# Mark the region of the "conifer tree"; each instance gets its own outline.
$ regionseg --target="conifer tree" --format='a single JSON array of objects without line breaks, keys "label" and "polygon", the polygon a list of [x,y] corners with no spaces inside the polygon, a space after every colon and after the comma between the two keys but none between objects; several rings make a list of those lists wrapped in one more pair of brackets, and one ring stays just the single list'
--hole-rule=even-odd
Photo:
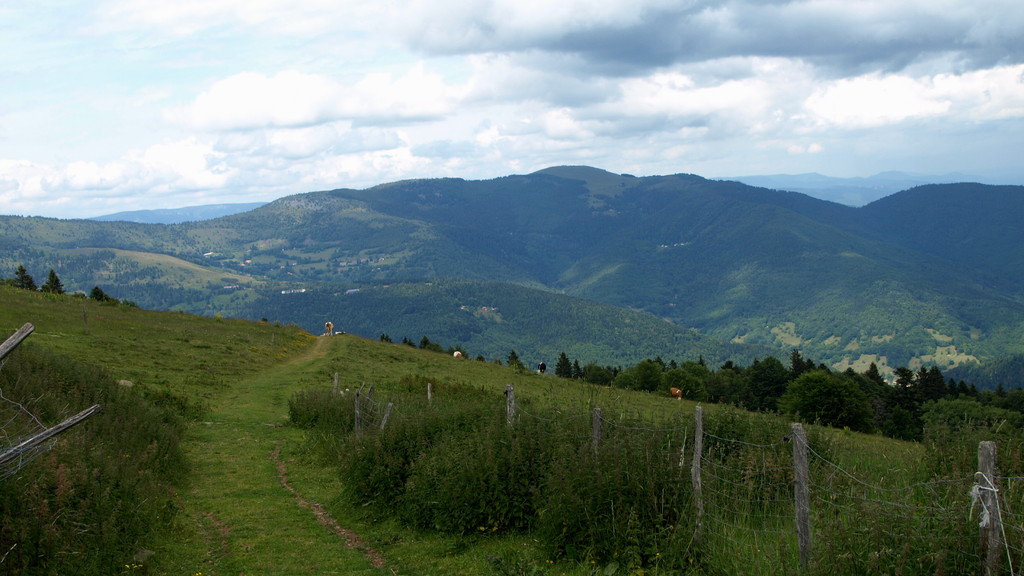
[{"label": "conifer tree", "polygon": [[32,276],[27,271],[24,265],[19,265],[16,271],[14,282],[15,287],[34,291],[38,289]]},{"label": "conifer tree", "polygon": [[572,366],[570,361],[565,352],[563,350],[560,354],[555,367],[555,375],[562,378],[572,378]]},{"label": "conifer tree", "polygon": [[507,360],[507,365],[510,367],[523,368],[523,365],[519,358],[519,357],[514,349],[510,351]]},{"label": "conifer tree", "polygon": [[111,300],[111,297],[106,294],[99,286],[95,286],[90,292],[89,297],[94,300],[98,302],[105,302]]},{"label": "conifer tree", "polygon": [[64,288],[54,269],[50,268],[47,280],[41,288],[41,291],[49,293],[60,294],[64,294],[65,292]]}]

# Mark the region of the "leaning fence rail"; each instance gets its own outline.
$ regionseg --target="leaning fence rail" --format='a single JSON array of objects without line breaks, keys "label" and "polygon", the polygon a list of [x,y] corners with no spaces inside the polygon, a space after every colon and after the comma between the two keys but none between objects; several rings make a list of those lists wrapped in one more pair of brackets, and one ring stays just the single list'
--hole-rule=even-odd
[{"label": "leaning fence rail", "polygon": [[[57,436],[101,411],[101,405],[94,405],[52,427],[46,427],[20,403],[5,397],[0,389],[0,409],[5,415],[0,423],[0,479],[14,474],[38,455],[52,447],[53,441]],[[26,323],[0,345],[0,362],[6,357],[34,331],[34,326],[30,323]]]}]

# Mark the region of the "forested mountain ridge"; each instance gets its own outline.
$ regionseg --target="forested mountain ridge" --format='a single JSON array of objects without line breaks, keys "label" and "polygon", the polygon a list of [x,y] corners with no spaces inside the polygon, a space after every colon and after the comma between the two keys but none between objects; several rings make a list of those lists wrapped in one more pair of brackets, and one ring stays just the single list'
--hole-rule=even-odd
[{"label": "forested mountain ridge", "polygon": [[[247,212],[207,221],[168,226],[0,217],[0,246],[7,247],[0,264],[11,269],[21,262],[40,275],[53,266],[69,286],[87,290],[96,282],[110,293],[146,306],[295,322],[315,332],[329,315],[344,329],[345,317],[358,318],[363,335],[423,336],[453,345],[463,342],[457,307],[435,311],[439,316],[398,314],[374,288],[406,282],[424,305],[407,307],[429,309],[432,298],[448,301],[423,283],[443,279],[477,282],[474,289],[494,289],[506,282],[532,289],[552,323],[560,323],[559,306],[540,294],[554,292],[649,314],[722,341],[756,346],[755,350],[802,349],[806,355],[841,368],[935,364],[945,369],[963,364],[990,363],[1022,353],[1024,337],[1024,187],[953,184],[917,187],[857,209],[805,196],[683,174],[652,177],[620,175],[588,167],[561,167],[490,180],[435,179],[394,182],[363,190],[342,189],[289,196]],[[530,354],[547,355],[546,346],[569,347],[570,340],[543,343],[525,325],[478,325],[477,350],[490,354],[520,342]],[[205,287],[176,292],[183,281],[165,282],[156,261],[142,262],[142,253],[156,253],[205,269]],[[577,341],[600,341],[612,318],[597,314],[590,325],[578,328]],[[329,296],[306,308],[289,301],[302,289]],[[616,361],[652,348],[622,339]],[[681,359],[688,351],[673,348],[662,355]]]},{"label": "forested mountain ridge", "polygon": [[1024,299],[1024,226],[1021,221],[1023,195],[1021,186],[996,186],[971,183],[950,185],[931,185],[916,187],[869,204],[858,212],[865,226],[882,239],[971,267],[984,274],[987,279],[1006,282],[1003,288],[1018,299]]},{"label": "forested mountain ridge", "polygon": [[264,204],[264,202],[248,203],[215,204],[169,209],[138,210],[121,212],[89,218],[98,221],[120,221],[155,224],[175,224],[185,222],[206,220],[225,216],[255,209]]}]

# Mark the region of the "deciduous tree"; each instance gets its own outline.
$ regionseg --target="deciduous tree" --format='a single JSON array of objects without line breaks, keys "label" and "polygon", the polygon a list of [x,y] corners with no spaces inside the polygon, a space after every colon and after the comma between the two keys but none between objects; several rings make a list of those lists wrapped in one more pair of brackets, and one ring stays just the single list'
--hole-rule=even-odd
[{"label": "deciduous tree", "polygon": [[817,370],[806,372],[790,383],[785,394],[779,400],[779,408],[785,412],[795,414],[807,422],[815,422],[834,427],[846,427],[856,431],[869,432],[873,427],[869,399],[857,383],[841,375]]}]

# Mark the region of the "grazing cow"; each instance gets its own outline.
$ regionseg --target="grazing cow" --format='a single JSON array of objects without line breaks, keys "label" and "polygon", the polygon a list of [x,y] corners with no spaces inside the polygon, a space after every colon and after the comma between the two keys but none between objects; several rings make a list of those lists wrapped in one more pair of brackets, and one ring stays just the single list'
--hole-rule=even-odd
[{"label": "grazing cow", "polygon": [[677,399],[681,400],[682,398],[682,390],[678,389],[679,388],[672,387],[671,389],[670,387],[670,392],[671,396]]},{"label": "grazing cow", "polygon": [[333,322],[329,321],[328,320],[325,324],[325,335],[329,336],[333,336],[334,332],[334,326]]}]

